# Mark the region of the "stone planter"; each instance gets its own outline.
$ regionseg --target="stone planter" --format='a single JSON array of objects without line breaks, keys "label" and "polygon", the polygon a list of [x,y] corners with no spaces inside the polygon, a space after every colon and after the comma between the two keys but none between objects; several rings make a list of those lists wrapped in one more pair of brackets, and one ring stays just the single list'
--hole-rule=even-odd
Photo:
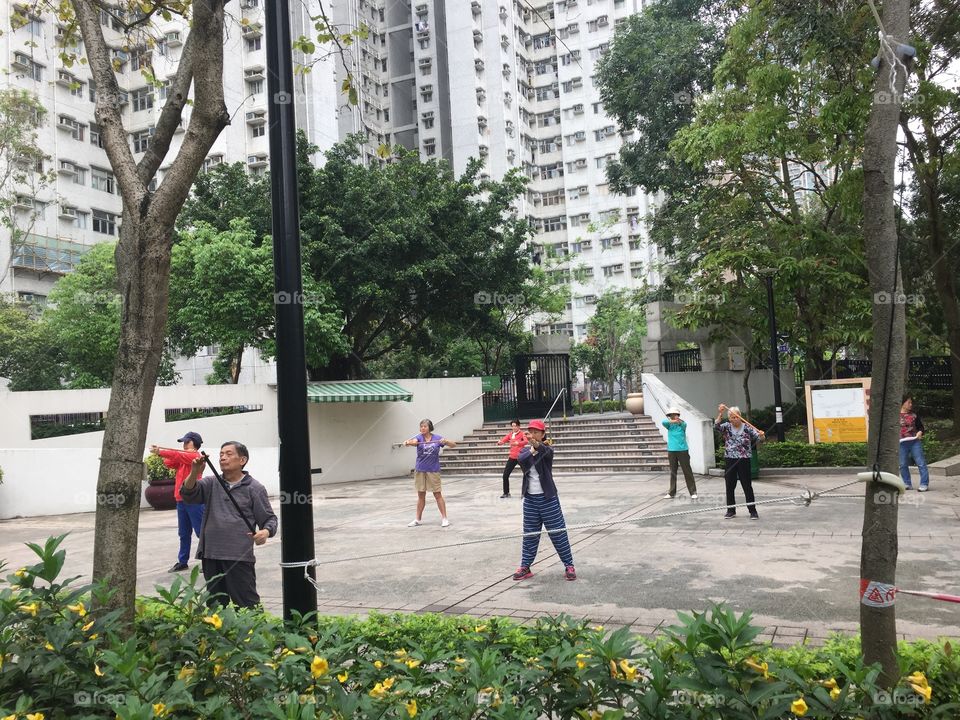
[{"label": "stone planter", "polygon": [[156,510],[172,510],[176,508],[176,502],[174,496],[175,481],[172,478],[168,480],[156,481],[151,482],[146,488],[144,492],[145,500]]},{"label": "stone planter", "polygon": [[643,413],[644,406],[643,393],[631,393],[627,395],[625,402],[625,409],[629,412],[635,415],[639,415]]}]

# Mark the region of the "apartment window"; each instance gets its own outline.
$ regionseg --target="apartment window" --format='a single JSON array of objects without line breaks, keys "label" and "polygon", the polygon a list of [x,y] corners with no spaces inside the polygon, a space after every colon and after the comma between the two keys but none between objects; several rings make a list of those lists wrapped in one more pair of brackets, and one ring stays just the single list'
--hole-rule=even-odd
[{"label": "apartment window", "polygon": [[550,33],[545,33],[533,37],[533,49],[541,49],[554,46],[554,36]]},{"label": "apartment window", "polygon": [[158,95],[158,99],[162,101],[166,100],[169,94],[170,88],[170,81],[162,81],[157,89]]},{"label": "apartment window", "polygon": [[88,229],[89,225],[89,213],[82,211],[77,211],[74,222],[74,227],[78,229],[84,230]]},{"label": "apartment window", "polygon": [[258,80],[248,80],[247,85],[248,93],[252,95],[256,95],[264,93],[264,80],[260,79]]},{"label": "apartment window", "polygon": [[[88,87],[89,89],[89,101],[95,103],[96,101],[96,88],[95,81],[91,80]],[[91,126],[93,125],[91,122]]]},{"label": "apartment window", "polygon": [[145,87],[133,91],[132,95],[133,111],[142,111],[153,108],[154,104],[154,95],[152,89],[153,88]]},{"label": "apartment window", "polygon": [[566,218],[565,216],[559,216],[557,217],[547,218],[543,220],[543,232],[552,232],[566,229],[567,225]]},{"label": "apartment window", "polygon": [[540,101],[559,98],[559,89],[556,83],[552,85],[536,88],[536,99]]},{"label": "apartment window", "polygon": [[629,250],[634,251],[641,249],[641,239],[631,239],[629,242]]},{"label": "apartment window", "polygon": [[86,185],[87,169],[81,167],[75,166],[73,180],[74,184],[81,185]]},{"label": "apartment window", "polygon": [[537,127],[546,127],[560,124],[560,115],[558,110],[537,115]]},{"label": "apartment window", "polygon": [[623,274],[623,264],[621,263],[610,265],[602,268],[604,277],[611,277],[618,274]]},{"label": "apartment window", "polygon": [[248,52],[253,52],[258,51],[262,49],[262,37],[257,37],[255,38],[248,38],[246,41],[246,48]]},{"label": "apartment window", "polygon": [[152,64],[152,53],[144,48],[137,48],[131,54],[131,70],[135,71],[144,68],[149,68]]},{"label": "apartment window", "polygon": [[603,56],[607,52],[609,48],[609,44],[605,43],[600,45],[589,50],[590,56],[592,60],[596,60]]},{"label": "apartment window", "polygon": [[559,138],[546,140],[539,142],[539,152],[542,154],[554,152],[560,150]]},{"label": "apartment window", "polygon": [[26,54],[19,52],[15,52],[12,65],[17,72],[22,72],[37,82],[42,80],[44,66],[35,62]]},{"label": "apartment window", "polygon": [[70,94],[75,97],[83,98],[85,94],[84,83],[77,81],[72,84],[69,89]]},{"label": "apartment window", "polygon": [[116,224],[117,216],[111,213],[99,210],[92,210],[93,220],[93,228],[94,232],[110,235],[116,235]]},{"label": "apartment window", "polygon": [[90,127],[90,143],[100,148],[103,148],[102,136],[99,125],[96,123],[91,122]]},{"label": "apartment window", "polygon": [[611,237],[607,238],[601,238],[601,247],[605,250],[610,249],[613,247],[618,247],[622,245],[622,239],[619,237]]},{"label": "apartment window", "polygon": [[423,113],[422,117],[422,121],[424,129],[429,129],[434,127],[434,116],[432,111],[428,113]]},{"label": "apartment window", "polygon": [[134,153],[139,153],[146,152],[149,146],[150,138],[154,133],[154,128],[152,127],[147,129],[132,133]]},{"label": "apartment window", "polygon": [[569,224],[574,227],[584,225],[588,225],[590,222],[590,213],[581,213],[583,214],[575,215],[571,216],[569,220]]},{"label": "apartment window", "polygon": [[63,129],[68,131],[74,139],[82,141],[84,138],[84,125],[76,120],[68,116],[62,115],[58,117],[58,126]]},{"label": "apartment window", "polygon": [[599,102],[595,102],[592,104],[593,112],[596,116],[597,115],[601,113],[602,109],[602,104]]},{"label": "apartment window", "polygon": [[436,147],[435,140],[429,139],[424,141],[424,151],[427,156],[432,156],[436,154]]},{"label": "apartment window", "polygon": [[256,126],[251,127],[251,134],[252,138],[256,138],[265,136],[266,128],[266,124]]},{"label": "apartment window", "polygon": [[556,190],[542,193],[542,202],[544,206],[552,206],[565,204],[565,198],[563,190]]},{"label": "apartment window", "polygon": [[582,87],[582,78],[579,77],[563,82],[563,90],[566,94]]},{"label": "apartment window", "polygon": [[564,173],[562,162],[545,165],[540,167],[540,174],[543,179],[547,179],[563,177]]},{"label": "apartment window", "polygon": [[111,194],[115,194],[115,178],[112,172],[104,169],[96,168],[91,168],[91,187]]},{"label": "apartment window", "polygon": [[573,252],[578,253],[583,252],[592,249],[592,241],[588,239],[586,240],[580,240],[573,243]]}]

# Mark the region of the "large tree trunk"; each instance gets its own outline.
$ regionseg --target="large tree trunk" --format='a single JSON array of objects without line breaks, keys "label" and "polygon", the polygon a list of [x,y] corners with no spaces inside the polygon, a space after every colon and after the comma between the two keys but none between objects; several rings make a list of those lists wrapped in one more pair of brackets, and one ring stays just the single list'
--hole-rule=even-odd
[{"label": "large tree trunk", "polygon": [[[896,301],[897,293],[902,292],[899,270],[895,271],[897,234],[894,206],[895,165],[897,152],[897,130],[905,76],[904,67],[898,66],[896,92],[891,99],[888,91],[891,70],[884,56],[874,83],[874,99],[865,136],[864,157],[864,222],[866,255],[873,305],[872,387],[870,417],[869,455],[878,470],[894,473],[898,471],[899,410],[902,391],[905,359],[905,305]],[[861,552],[861,581],[871,581],[894,586],[896,581],[898,504],[890,501],[891,493],[881,483],[871,482],[866,487]],[[861,597],[860,612],[861,644],[865,663],[881,663],[882,671],[879,679],[882,685],[892,688],[899,676],[896,654],[896,618],[894,604],[877,607],[864,603]],[[887,0],[883,5],[883,22],[887,35],[907,39],[909,31],[909,0]]]},{"label": "large tree trunk", "polygon": [[749,385],[749,381],[752,370],[753,356],[747,353],[746,359],[746,363],[742,379],[742,383],[744,396],[744,405],[743,412],[745,417],[750,418],[752,407]]}]

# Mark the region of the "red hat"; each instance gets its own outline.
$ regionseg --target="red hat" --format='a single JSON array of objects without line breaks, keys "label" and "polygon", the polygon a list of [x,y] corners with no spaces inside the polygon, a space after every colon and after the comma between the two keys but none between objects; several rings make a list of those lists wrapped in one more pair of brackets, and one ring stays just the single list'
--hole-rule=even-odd
[{"label": "red hat", "polygon": [[535,419],[528,422],[528,429],[533,429],[543,431],[545,432],[546,428],[544,422],[540,420]]}]

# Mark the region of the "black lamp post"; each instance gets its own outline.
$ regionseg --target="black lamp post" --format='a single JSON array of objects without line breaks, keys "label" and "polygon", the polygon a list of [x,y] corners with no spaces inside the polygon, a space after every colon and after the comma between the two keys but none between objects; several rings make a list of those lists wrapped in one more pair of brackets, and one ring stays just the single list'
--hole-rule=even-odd
[{"label": "black lamp post", "polygon": [[785,438],[783,424],[782,400],[780,382],[780,372],[779,353],[774,305],[773,282],[774,270],[770,269],[762,272],[766,284],[768,312],[768,320],[770,336],[770,358],[774,384],[775,424],[776,437],[779,442],[783,442]]},{"label": "black lamp post", "polygon": [[[266,0],[266,17],[270,162],[275,286],[278,412],[281,539],[281,561],[302,562],[315,558],[306,384],[306,374],[296,160],[296,133],[291,38],[288,0]],[[305,614],[316,611],[316,589],[303,578],[303,568],[282,568],[283,617],[291,620],[293,611]]]}]

